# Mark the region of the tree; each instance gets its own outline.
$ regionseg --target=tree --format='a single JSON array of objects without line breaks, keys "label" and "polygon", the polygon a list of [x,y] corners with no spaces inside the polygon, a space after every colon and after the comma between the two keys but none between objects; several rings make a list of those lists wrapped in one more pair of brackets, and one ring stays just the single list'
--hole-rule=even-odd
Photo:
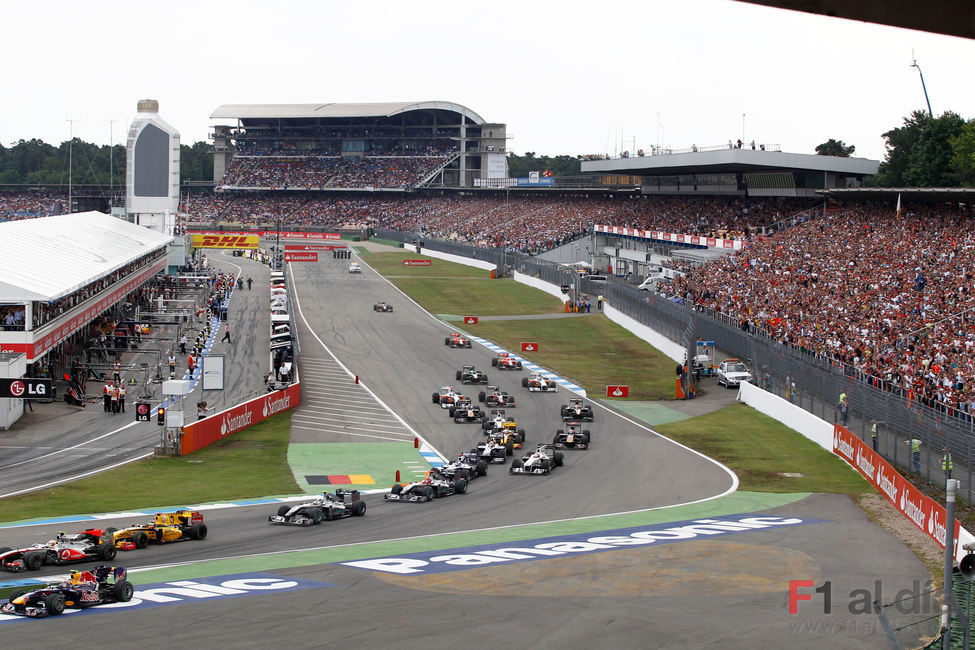
[{"label": "tree", "polygon": [[826,142],[816,146],[815,151],[816,155],[843,157],[849,157],[855,152],[855,145],[847,145],[841,140],[836,140],[831,138]]},{"label": "tree", "polygon": [[509,175],[515,178],[528,176],[529,172],[534,171],[542,172],[547,171],[551,172],[553,176],[560,176],[577,175],[581,173],[581,163],[578,157],[567,155],[560,155],[552,157],[546,155],[538,156],[533,152],[526,152],[523,157],[512,153],[508,154]]},{"label": "tree", "polygon": [[949,141],[952,151],[951,165],[954,176],[963,187],[975,187],[975,118],[967,122],[959,134],[953,137]]},{"label": "tree", "polygon": [[914,111],[911,116],[904,119],[904,125],[882,134],[886,141],[887,154],[876,175],[867,181],[869,185],[892,187],[906,186],[917,187],[949,187],[958,185],[957,176],[952,167],[953,154],[950,139],[961,134],[966,122],[956,113],[947,112],[935,119],[922,111]]}]

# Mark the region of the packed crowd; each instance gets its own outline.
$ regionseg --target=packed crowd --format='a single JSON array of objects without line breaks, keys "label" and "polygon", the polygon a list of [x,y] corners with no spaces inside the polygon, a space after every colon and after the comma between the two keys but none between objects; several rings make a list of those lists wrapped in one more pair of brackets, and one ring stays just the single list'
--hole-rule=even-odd
[{"label": "packed crowd", "polygon": [[7,221],[25,219],[51,215],[62,214],[67,203],[67,194],[65,193],[41,190],[34,191],[0,192],[0,221]]},{"label": "packed crowd", "polygon": [[759,329],[787,344],[856,369],[885,388],[900,391],[926,405],[975,413],[975,296],[971,295],[975,268],[975,224],[970,215],[951,207],[916,207],[894,220],[890,206],[851,205],[836,209],[769,237],[757,239],[744,251],[690,270],[686,276],[673,281],[673,292],[698,305],[718,311],[739,321],[744,329]]},{"label": "packed crowd", "polygon": [[447,154],[424,152],[414,152],[410,155],[372,156],[358,158],[334,156],[258,156],[236,155],[229,165],[221,183],[225,187],[255,187],[280,189],[351,188],[379,187],[384,188],[406,188],[414,186],[447,160]]}]

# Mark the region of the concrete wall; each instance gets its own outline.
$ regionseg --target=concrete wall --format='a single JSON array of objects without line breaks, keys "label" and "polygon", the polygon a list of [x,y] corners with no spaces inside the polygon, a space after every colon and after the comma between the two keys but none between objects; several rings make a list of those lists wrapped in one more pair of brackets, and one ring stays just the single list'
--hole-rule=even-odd
[{"label": "concrete wall", "polygon": [[833,425],[778,396],[763,390],[755,385],[744,383],[739,390],[738,399],[748,405],[797,431],[828,451],[833,452]]}]

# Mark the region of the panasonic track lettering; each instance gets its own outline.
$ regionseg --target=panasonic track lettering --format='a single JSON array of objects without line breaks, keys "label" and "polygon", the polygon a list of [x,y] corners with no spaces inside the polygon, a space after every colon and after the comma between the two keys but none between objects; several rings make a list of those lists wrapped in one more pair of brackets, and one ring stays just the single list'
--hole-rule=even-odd
[{"label": "panasonic track lettering", "polygon": [[719,518],[691,520],[671,523],[523,541],[407,554],[397,557],[384,557],[340,563],[346,566],[401,575],[416,575],[473,568],[485,566],[615,550],[629,547],[675,543],[709,537],[819,523],[825,520],[739,514]]}]

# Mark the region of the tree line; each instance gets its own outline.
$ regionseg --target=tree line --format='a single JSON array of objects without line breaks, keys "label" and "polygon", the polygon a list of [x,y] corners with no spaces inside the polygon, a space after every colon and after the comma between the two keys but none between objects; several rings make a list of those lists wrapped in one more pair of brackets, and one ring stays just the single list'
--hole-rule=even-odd
[{"label": "tree line", "polygon": [[[886,155],[876,175],[865,180],[865,184],[878,187],[975,187],[975,119],[966,120],[950,110],[936,118],[922,111],[916,111],[903,119],[903,124],[884,133]],[[125,186],[125,146],[94,145],[76,138],[55,146],[38,139],[21,140],[6,148],[0,143],[0,185],[67,185],[70,143],[71,181],[76,184]],[[574,176],[580,174],[582,156],[560,155],[550,156],[527,152],[521,156],[509,151],[507,158],[510,177],[525,177],[534,170],[553,176]],[[206,142],[200,141],[189,145],[181,145],[181,181],[212,182],[213,163],[210,147]],[[832,138],[816,147],[816,154],[848,157],[856,151],[854,146]]]},{"label": "tree line", "polygon": [[[71,183],[79,185],[125,186],[126,150],[124,145],[96,145],[76,138],[72,141],[64,141],[57,147],[39,139],[21,140],[6,148],[0,143],[0,185],[69,185],[69,158]],[[180,145],[181,181],[212,181],[213,170],[212,155],[208,143],[202,141],[189,145]]]}]

